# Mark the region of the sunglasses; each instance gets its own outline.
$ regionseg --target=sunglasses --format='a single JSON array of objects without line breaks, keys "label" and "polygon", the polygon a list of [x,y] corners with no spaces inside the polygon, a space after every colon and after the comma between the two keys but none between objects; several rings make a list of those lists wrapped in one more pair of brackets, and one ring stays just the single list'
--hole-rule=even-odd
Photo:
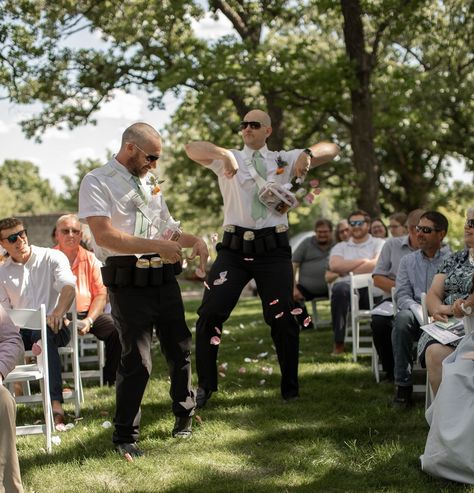
[{"label": "sunglasses", "polygon": [[77,229],[71,228],[64,228],[66,229],[61,229],[60,232],[64,235],[72,234],[75,235],[79,235],[81,231]]},{"label": "sunglasses", "polygon": [[364,220],[350,220],[349,223],[350,226],[353,227],[359,227],[363,225],[363,224],[367,222]]},{"label": "sunglasses", "polygon": [[430,227],[426,226],[418,226],[418,224],[415,228],[418,233],[422,232],[425,234],[430,234],[434,231],[440,231],[440,229]]},{"label": "sunglasses", "polygon": [[241,130],[246,129],[249,125],[251,129],[259,129],[263,126],[262,123],[255,121],[242,121],[239,125],[239,129]]},{"label": "sunglasses", "polygon": [[474,228],[474,219],[467,219],[465,223],[465,226],[470,229]]},{"label": "sunglasses", "polygon": [[24,229],[5,237],[7,238],[2,238],[2,240],[6,240],[11,244],[15,244],[18,238],[19,237],[23,239],[25,239],[27,235],[27,231],[28,230]]},{"label": "sunglasses", "polygon": [[133,144],[138,150],[142,152],[145,156],[146,161],[150,163],[153,162],[154,162],[160,159],[160,156],[156,156],[151,154],[148,154],[136,144]]}]

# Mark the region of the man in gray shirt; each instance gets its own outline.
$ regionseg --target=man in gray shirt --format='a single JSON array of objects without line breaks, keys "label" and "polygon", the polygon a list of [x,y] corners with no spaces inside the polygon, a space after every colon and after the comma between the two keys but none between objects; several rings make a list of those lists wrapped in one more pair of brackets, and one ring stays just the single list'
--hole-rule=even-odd
[{"label": "man in gray shirt", "polygon": [[333,228],[331,221],[324,219],[318,219],[315,223],[314,232],[314,236],[304,239],[296,249],[293,254],[292,259],[294,274],[294,284],[293,295],[296,306],[302,309],[302,313],[297,317],[301,330],[314,328],[313,321],[305,326],[304,321],[309,316],[305,305],[305,300],[309,301],[317,297],[328,297],[328,288],[325,278],[325,273],[328,267],[328,258],[333,242],[332,234]]},{"label": "man in gray shirt", "polygon": [[428,291],[434,276],[444,259],[450,253],[441,249],[443,240],[448,230],[448,221],[444,215],[435,211],[428,211],[422,215],[416,228],[418,245],[420,249],[405,256],[401,259],[396,279],[396,302],[399,310],[395,316],[392,337],[395,383],[397,387],[396,395],[393,402],[395,406],[406,407],[410,406],[413,389],[412,375],[413,359],[413,343],[418,340],[422,332],[420,328],[422,321],[421,296]]}]

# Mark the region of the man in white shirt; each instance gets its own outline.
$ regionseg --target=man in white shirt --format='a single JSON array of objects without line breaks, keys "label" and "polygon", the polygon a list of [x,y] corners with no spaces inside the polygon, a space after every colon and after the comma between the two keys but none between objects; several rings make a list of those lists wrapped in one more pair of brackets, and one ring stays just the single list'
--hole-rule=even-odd
[{"label": "man in white shirt", "polygon": [[205,291],[196,328],[196,364],[198,376],[197,406],[202,407],[217,388],[217,353],[223,326],[236,304],[245,285],[254,277],[261,298],[265,321],[270,327],[281,370],[281,393],[284,400],[289,401],[298,398],[298,372],[299,326],[293,315],[293,274],[290,249],[287,236],[288,222],[286,212],[266,207],[259,199],[259,193],[269,181],[283,185],[298,177],[304,176],[310,168],[320,165],[334,158],[338,153],[338,147],[331,143],[321,143],[313,145],[309,148],[275,152],[268,149],[266,142],[272,131],[271,120],[268,114],[260,110],[252,110],[246,114],[240,126],[244,146],[242,150],[229,150],[208,142],[192,142],[186,146],[187,155],[197,163],[211,169],[217,176],[224,204],[224,218],[225,232],[222,242],[217,245],[218,254],[208,277],[210,289]]},{"label": "man in white shirt", "polygon": [[[0,220],[0,245],[7,251],[8,257],[0,268],[0,302],[5,309],[16,308],[24,308],[37,309],[44,303],[47,311],[49,375],[50,381],[50,393],[55,424],[60,425],[64,424],[64,419],[61,371],[61,364],[58,348],[66,345],[70,339],[70,331],[64,324],[64,319],[74,299],[75,293],[75,278],[71,271],[67,257],[61,251],[29,245],[26,230],[21,220],[11,217]],[[21,333],[26,350],[31,349],[38,340],[39,334],[27,329],[22,329]]]},{"label": "man in white shirt", "polygon": [[[336,244],[331,251],[329,259],[329,269],[340,276],[332,287],[331,294],[331,313],[334,336],[334,342],[333,355],[343,354],[345,350],[344,345],[347,315],[350,307],[350,280],[349,273],[359,274],[372,272],[376,264],[381,250],[384,244],[384,240],[380,238],[374,238],[369,234],[370,226],[370,216],[364,210],[356,210],[349,215],[348,220],[352,234],[349,240]],[[359,290],[361,308],[368,308],[368,289]]]}]

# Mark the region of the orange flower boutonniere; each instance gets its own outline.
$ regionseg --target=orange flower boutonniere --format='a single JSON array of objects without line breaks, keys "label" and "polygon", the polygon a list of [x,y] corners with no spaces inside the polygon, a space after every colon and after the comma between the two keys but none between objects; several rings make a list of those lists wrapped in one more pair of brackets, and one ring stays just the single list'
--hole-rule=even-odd
[{"label": "orange flower boutonniere", "polygon": [[276,172],[277,175],[279,175],[283,173],[284,172],[284,168],[289,164],[283,160],[281,156],[278,156],[276,160],[277,167]]},{"label": "orange flower boutonniere", "polygon": [[159,180],[156,176],[152,175],[148,178],[148,179],[146,183],[150,186],[151,190],[151,194],[154,195],[158,194],[161,190],[160,185],[165,181],[163,180]]}]

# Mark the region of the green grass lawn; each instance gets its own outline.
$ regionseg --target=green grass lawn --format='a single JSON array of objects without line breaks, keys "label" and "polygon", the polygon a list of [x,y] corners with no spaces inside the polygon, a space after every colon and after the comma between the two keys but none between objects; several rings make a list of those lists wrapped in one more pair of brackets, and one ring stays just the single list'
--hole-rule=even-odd
[{"label": "green grass lawn", "polygon": [[[72,430],[57,435],[62,439],[50,455],[45,454],[43,436],[18,437],[18,447],[25,492],[152,492],[195,493],[364,492],[430,492],[474,491],[468,487],[433,478],[421,472],[419,462],[428,430],[421,401],[410,411],[393,410],[390,405],[393,389],[390,385],[376,384],[371,374],[369,357],[354,365],[348,355],[341,358],[331,357],[332,333],[329,328],[302,332],[300,348],[300,400],[283,404],[279,392],[279,369],[268,328],[263,322],[259,299],[242,299],[225,327],[230,332],[222,336],[219,361],[227,364],[226,375],[220,378],[220,391],[214,394],[204,410],[199,410],[200,424],[195,421],[193,439],[184,442],[170,437],[174,419],[171,413],[166,368],[158,346],[155,348],[153,373],[142,406],[141,446],[147,455],[129,464],[112,451],[111,429],[102,427],[104,420],[113,421],[114,393],[110,388],[86,387],[83,417]],[[198,301],[186,301],[189,326],[195,325]],[[19,419],[34,419],[41,416],[41,410],[19,409]],[[328,318],[327,306],[323,306],[322,317]]]}]

